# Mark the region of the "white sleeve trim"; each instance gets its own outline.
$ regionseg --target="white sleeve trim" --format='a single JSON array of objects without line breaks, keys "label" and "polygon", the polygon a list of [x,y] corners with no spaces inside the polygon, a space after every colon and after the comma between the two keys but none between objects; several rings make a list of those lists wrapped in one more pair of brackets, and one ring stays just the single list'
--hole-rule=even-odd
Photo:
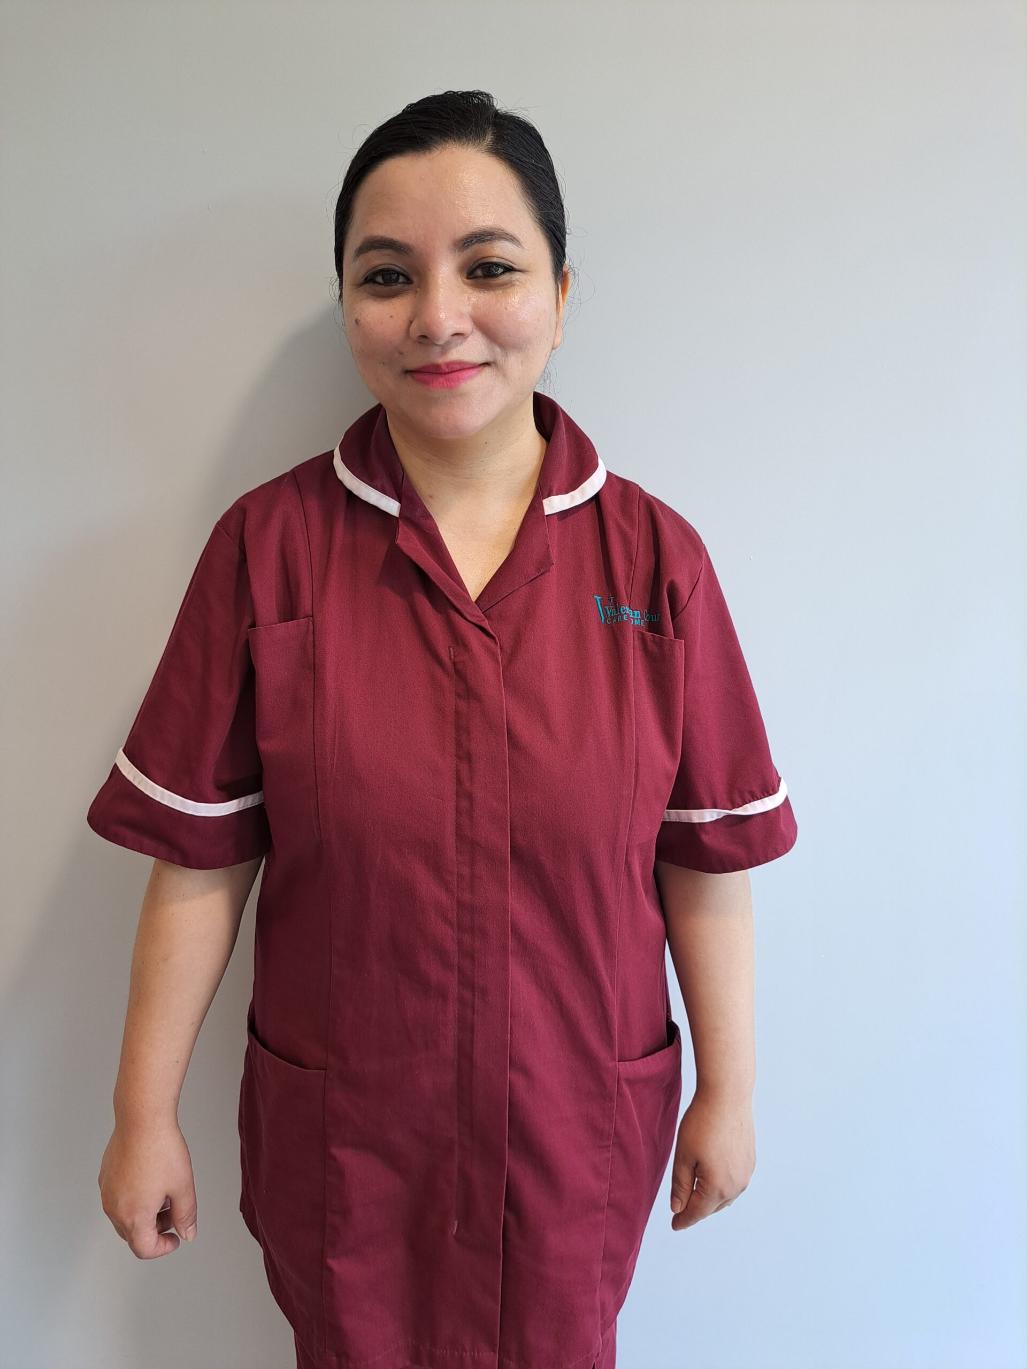
[{"label": "white sleeve trim", "polygon": [[216,817],[230,814],[263,803],[263,790],[236,799],[213,803],[194,801],[179,795],[157,784],[141,772],[127,757],[123,749],[119,749],[115,758],[115,764],[128,780],[151,798],[174,809],[197,816]]},{"label": "white sleeve trim", "polygon": [[778,806],[782,803],[787,795],[787,788],[783,778],[776,793],[750,802],[734,809],[665,809],[663,821],[674,822],[708,822],[727,815],[744,816],[763,812]]}]

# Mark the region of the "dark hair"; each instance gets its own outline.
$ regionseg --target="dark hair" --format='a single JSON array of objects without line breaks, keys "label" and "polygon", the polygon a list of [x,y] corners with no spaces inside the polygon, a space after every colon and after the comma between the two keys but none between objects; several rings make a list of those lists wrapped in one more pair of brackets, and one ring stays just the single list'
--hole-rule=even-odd
[{"label": "dark hair", "polygon": [[559,287],[566,259],[566,222],[564,204],[552,159],[537,129],[529,121],[509,111],[499,109],[490,93],[480,90],[450,91],[428,96],[409,104],[371,132],[357,151],[347,169],[335,208],[335,260],[338,294],[341,303],[344,243],[350,222],[354,198],[361,183],[374,167],[392,156],[431,150],[447,144],[460,144],[486,151],[500,159],[515,173],[536,220],[548,240],[555,281]]}]

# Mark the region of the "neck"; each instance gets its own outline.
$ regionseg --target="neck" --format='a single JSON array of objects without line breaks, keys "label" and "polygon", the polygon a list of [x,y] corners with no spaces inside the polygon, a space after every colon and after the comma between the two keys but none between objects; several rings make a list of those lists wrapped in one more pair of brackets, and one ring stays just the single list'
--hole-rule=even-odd
[{"label": "neck", "polygon": [[499,513],[513,505],[529,503],[534,493],[548,443],[535,426],[531,397],[512,415],[502,415],[486,428],[467,438],[437,439],[405,426],[402,419],[387,415],[390,435],[406,475],[434,517],[442,519],[455,510],[473,510],[482,514]]}]

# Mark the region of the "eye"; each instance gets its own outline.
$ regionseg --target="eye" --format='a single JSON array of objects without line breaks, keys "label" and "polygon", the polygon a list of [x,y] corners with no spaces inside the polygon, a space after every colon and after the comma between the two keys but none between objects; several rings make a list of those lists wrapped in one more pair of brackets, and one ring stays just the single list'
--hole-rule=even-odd
[{"label": "eye", "polygon": [[[384,280],[379,278],[385,276],[404,278],[405,274],[396,268],[383,267],[371,272],[361,283],[367,285],[377,285],[383,288],[391,288],[401,282],[394,280]],[[479,262],[472,270],[477,271],[490,268],[498,268],[494,274],[491,270],[486,275],[478,277],[479,279],[494,280],[502,279],[505,275],[513,273],[516,269],[504,263],[496,261]]]},{"label": "eye", "polygon": [[504,275],[511,273],[515,269],[503,263],[495,261],[490,261],[478,264],[473,270],[477,270],[481,268],[498,267],[501,274],[495,275],[488,275],[483,279],[500,279]]},{"label": "eye", "polygon": [[368,275],[361,284],[369,284],[387,286],[391,286],[395,282],[385,282],[374,278],[383,275],[401,276],[405,274],[394,268],[379,268]]}]

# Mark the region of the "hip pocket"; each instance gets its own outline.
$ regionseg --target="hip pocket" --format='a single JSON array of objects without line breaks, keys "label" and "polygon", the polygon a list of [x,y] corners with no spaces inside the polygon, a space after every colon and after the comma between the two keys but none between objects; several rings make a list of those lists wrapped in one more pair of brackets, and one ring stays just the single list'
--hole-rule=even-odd
[{"label": "hip pocket", "polygon": [[240,1092],[239,1117],[242,1175],[241,1210],[252,1233],[261,1245],[270,1290],[292,1327],[309,1345],[318,1346],[323,1330],[322,1272],[325,1223],[325,1069],[299,1066],[268,1050],[248,1024],[245,1060]]},{"label": "hip pocket", "polygon": [[600,1324],[605,1326],[619,1312],[631,1283],[641,1242],[674,1146],[681,1095],[682,1040],[678,1023],[667,1018],[669,1044],[640,1058],[617,1062],[616,1100],[600,1291]]}]

